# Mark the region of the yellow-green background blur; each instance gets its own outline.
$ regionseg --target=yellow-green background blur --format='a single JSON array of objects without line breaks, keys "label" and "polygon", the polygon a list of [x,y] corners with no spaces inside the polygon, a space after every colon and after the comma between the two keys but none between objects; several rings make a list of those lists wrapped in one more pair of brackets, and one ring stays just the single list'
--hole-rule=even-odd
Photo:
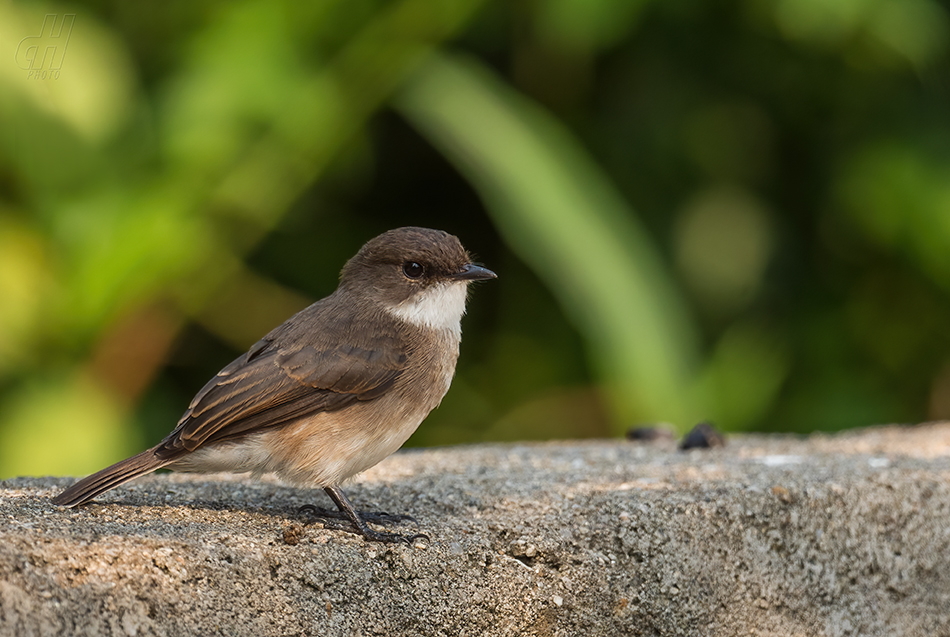
[{"label": "yellow-green background blur", "polygon": [[212,374],[290,314],[333,290],[339,269],[367,238],[399,225],[423,225],[453,231],[500,278],[473,289],[456,383],[410,444],[618,435],[636,423],[667,421],[681,431],[706,418],[727,430],[813,431],[950,416],[950,5],[936,0],[542,0],[96,1],[58,4],[0,2],[0,475],[88,473],[158,441],[173,427],[191,397]]}]

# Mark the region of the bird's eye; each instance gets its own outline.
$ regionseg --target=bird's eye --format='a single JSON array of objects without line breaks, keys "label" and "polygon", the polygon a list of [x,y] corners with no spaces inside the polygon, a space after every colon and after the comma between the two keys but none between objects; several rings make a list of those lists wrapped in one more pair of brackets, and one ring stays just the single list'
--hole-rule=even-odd
[{"label": "bird's eye", "polygon": [[404,275],[411,279],[419,279],[425,272],[425,267],[417,262],[405,262],[402,267]]}]

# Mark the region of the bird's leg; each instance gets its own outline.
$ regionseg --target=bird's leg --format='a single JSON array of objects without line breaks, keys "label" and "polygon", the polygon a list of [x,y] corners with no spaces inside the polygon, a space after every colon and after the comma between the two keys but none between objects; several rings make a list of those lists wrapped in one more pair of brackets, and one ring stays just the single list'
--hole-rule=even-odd
[{"label": "bird's leg", "polygon": [[375,531],[366,524],[366,520],[383,523],[390,522],[398,523],[407,520],[414,520],[409,516],[380,513],[362,513],[356,510],[350,501],[339,487],[333,486],[323,488],[339,510],[338,512],[328,511],[309,505],[302,506],[299,510],[313,513],[317,517],[349,520],[354,529],[346,529],[361,535],[368,541],[388,543],[405,543],[410,544],[418,538],[430,539],[424,534],[416,534],[408,536],[398,534]]}]

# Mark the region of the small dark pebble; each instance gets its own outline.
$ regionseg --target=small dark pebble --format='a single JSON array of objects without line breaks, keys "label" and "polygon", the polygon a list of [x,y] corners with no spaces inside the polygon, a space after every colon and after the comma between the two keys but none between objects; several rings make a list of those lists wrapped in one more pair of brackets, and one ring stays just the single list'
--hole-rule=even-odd
[{"label": "small dark pebble", "polygon": [[628,429],[625,435],[626,439],[632,441],[645,442],[670,441],[674,439],[674,435],[672,431],[660,427],[641,426]]},{"label": "small dark pebble", "polygon": [[725,436],[720,432],[709,422],[701,422],[694,427],[690,432],[685,435],[680,444],[680,449],[685,450],[695,448],[705,448],[720,447],[725,445]]}]

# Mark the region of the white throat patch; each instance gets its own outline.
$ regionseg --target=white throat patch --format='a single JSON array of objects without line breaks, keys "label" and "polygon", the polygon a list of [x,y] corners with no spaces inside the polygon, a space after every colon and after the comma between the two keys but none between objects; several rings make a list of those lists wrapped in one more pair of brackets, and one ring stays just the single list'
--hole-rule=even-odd
[{"label": "white throat patch", "polygon": [[447,282],[438,284],[397,305],[386,307],[388,311],[396,317],[416,326],[441,329],[447,329],[458,334],[461,332],[460,321],[465,311],[465,304],[468,285],[464,282]]}]

